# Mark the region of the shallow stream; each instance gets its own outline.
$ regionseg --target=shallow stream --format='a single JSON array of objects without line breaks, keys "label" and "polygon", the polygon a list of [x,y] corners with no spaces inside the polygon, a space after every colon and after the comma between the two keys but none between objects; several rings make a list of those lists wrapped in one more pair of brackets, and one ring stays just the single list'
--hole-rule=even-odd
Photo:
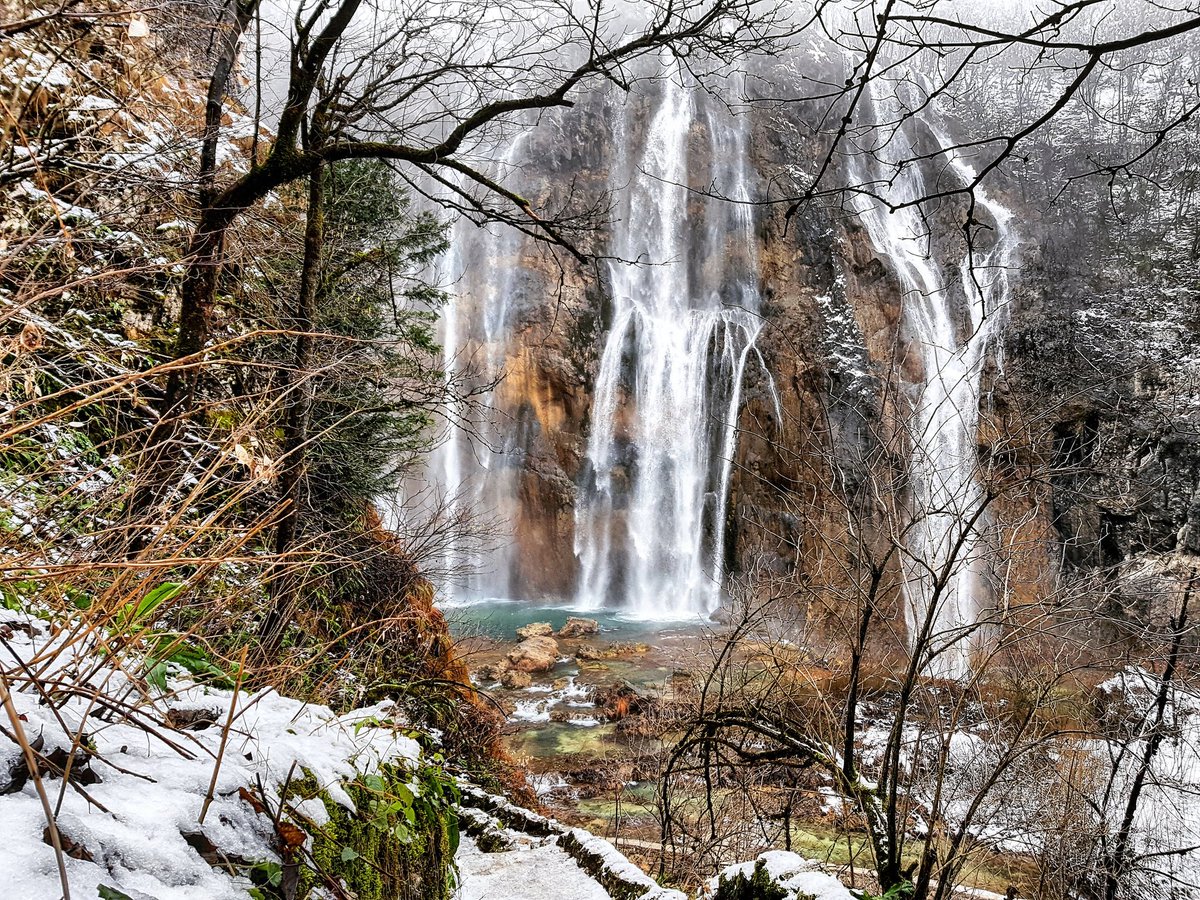
[{"label": "shallow stream", "polygon": [[[507,690],[497,682],[484,680],[481,684],[508,712],[506,743],[516,758],[526,765],[540,793],[570,800],[569,806],[585,811],[586,802],[562,775],[619,766],[637,753],[637,738],[625,733],[598,710],[591,699],[595,690],[627,685],[643,697],[669,697],[674,678],[696,673],[700,651],[715,625],[703,619],[651,622],[604,610],[583,612],[569,607],[499,599],[441,607],[471,671],[502,660],[517,642],[516,629],[533,622],[548,622],[557,632],[571,616],[585,616],[598,621],[601,631],[578,639],[560,639],[560,659],[552,671],[535,675],[529,688]],[[605,659],[579,659],[573,654],[582,643],[605,655]],[[621,648],[617,655],[609,655],[614,644]]]}]

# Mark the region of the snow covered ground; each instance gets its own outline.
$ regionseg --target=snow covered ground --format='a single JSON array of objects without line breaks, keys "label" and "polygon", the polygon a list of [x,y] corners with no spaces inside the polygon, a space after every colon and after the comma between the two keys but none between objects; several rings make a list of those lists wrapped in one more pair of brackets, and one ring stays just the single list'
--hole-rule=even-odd
[{"label": "snow covered ground", "polygon": [[556,839],[523,836],[511,850],[488,853],[482,852],[472,838],[463,838],[456,858],[460,875],[458,900],[562,900],[609,900],[610,894],[578,865],[570,855],[558,846]]},{"label": "snow covered ground", "polygon": [[[86,656],[63,647],[65,635],[54,636],[39,619],[0,610],[1,654],[11,682],[11,694],[25,737],[45,755],[65,759],[71,748],[71,733],[84,736],[93,753],[77,754],[73,767],[82,774],[78,790],[64,789],[61,778],[45,778],[50,805],[61,805],[57,820],[67,854],[65,862],[73,897],[95,898],[102,884],[138,900],[221,900],[247,897],[250,880],[205,860],[215,854],[252,863],[277,861],[272,821],[254,808],[260,783],[268,806],[277,806],[284,783],[307,769],[338,803],[354,808],[341,783],[387,763],[415,765],[421,753],[416,741],[388,727],[363,727],[366,722],[387,722],[390,711],[385,704],[340,716],[323,707],[285,698],[270,690],[238,696],[224,754],[219,749],[234,692],[188,685],[183,679],[171,679],[172,695],[156,701],[143,696],[138,685],[114,668],[100,667],[87,681],[64,677],[63,683],[103,687],[103,699],[79,690],[56,710],[11,676],[11,665],[86,665]],[[9,736],[0,736],[0,860],[7,896],[24,900],[57,900],[62,894],[55,852],[44,839],[47,823],[41,800],[23,762],[22,752]],[[164,727],[168,717],[212,722],[198,730]],[[202,825],[199,820],[219,754],[222,760],[211,803]],[[319,823],[329,818],[322,803],[313,799],[301,810]],[[109,712],[115,698],[128,705],[123,716]],[[7,716],[1,716],[6,732],[12,728]]]},{"label": "snow covered ground", "polygon": [[[611,900],[611,895],[577,865],[573,858],[557,846],[553,838],[536,839],[527,837],[511,850],[486,854],[470,839],[464,840],[457,857],[461,881],[456,900],[604,900]],[[771,851],[761,856],[771,877],[789,892],[790,899],[808,894],[819,900],[855,900],[854,896],[835,878],[818,870],[817,863],[785,851]],[[756,866],[754,861],[728,867],[722,874],[731,878],[740,872],[749,876]],[[710,897],[716,889],[719,879],[715,877],[699,897]]]}]

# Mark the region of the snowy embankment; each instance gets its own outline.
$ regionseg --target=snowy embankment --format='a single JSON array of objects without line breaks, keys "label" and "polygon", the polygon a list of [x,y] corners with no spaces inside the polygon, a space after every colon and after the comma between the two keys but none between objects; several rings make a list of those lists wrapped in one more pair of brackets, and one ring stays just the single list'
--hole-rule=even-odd
[{"label": "snowy embankment", "polygon": [[[335,802],[354,808],[343,784],[389,763],[414,768],[422,754],[416,741],[388,726],[387,704],[337,717],[328,708],[285,698],[268,689],[251,695],[169,681],[172,690],[160,700],[145,697],[144,688],[114,667],[100,667],[86,681],[78,676],[88,660],[36,618],[0,611],[8,689],[23,738],[50,764],[73,769],[68,782],[50,772],[41,781],[61,834],[62,858],[72,897],[98,897],[101,885],[117,891],[107,896],[172,900],[245,898],[253,885],[245,871],[256,868],[264,881],[278,880],[280,797],[306,771]],[[4,731],[0,741],[0,851],[9,896],[30,900],[63,896],[57,854],[51,845],[44,805],[9,716],[3,716]],[[60,660],[69,660],[73,670],[59,681],[77,687],[91,685],[51,704],[11,672],[38,673],[38,685],[53,684]],[[319,800],[295,804],[318,825],[329,817]]]}]

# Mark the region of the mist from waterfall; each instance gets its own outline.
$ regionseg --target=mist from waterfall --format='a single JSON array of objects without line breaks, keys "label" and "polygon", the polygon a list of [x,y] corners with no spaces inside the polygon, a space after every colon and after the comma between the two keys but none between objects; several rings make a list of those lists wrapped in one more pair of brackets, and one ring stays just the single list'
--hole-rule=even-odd
[{"label": "mist from waterfall", "polygon": [[[575,552],[580,564],[576,604],[583,609],[618,607],[633,617],[663,619],[709,615],[721,601],[726,512],[745,369],[760,329],[756,242],[748,172],[746,122],[682,82],[678,72],[653,95],[647,121],[638,120],[636,104],[625,103],[614,129],[615,155],[609,183],[618,204],[611,231],[612,257],[607,274],[612,313],[595,382],[584,473],[575,512]],[[702,155],[691,144],[699,134],[709,142]],[[697,155],[709,161],[705,171],[694,171]],[[709,197],[688,189],[700,184]]]},{"label": "mist from waterfall", "polygon": [[[461,216],[453,226],[448,249],[438,264],[437,281],[448,289],[448,301],[441,315],[440,334],[447,380],[467,376],[474,385],[494,385],[503,377],[509,331],[510,302],[523,240],[515,229],[494,225],[482,230]],[[518,512],[517,480],[522,459],[513,444],[510,420],[496,406],[491,395],[476,397],[468,404],[451,391],[452,401],[445,414],[451,425],[446,439],[431,456],[431,472],[443,495],[438,501],[448,506],[447,517],[474,516],[496,523],[498,531],[505,531]],[[513,546],[509,539],[489,542],[453,543],[446,547],[442,570],[448,574],[447,602],[509,596]],[[513,140],[500,163],[507,172],[520,162],[528,135]]]},{"label": "mist from waterfall", "polygon": [[[906,536],[905,575],[905,609],[910,645],[935,651],[926,673],[956,679],[969,672],[971,652],[991,600],[986,579],[984,527],[987,515],[984,491],[978,479],[977,437],[982,373],[989,349],[1000,352],[996,336],[1006,318],[1010,289],[1009,272],[1016,263],[1018,237],[1011,225],[1011,212],[979,189],[975,189],[976,216],[991,228],[990,246],[968,247],[962,259],[942,261],[917,201],[930,193],[920,163],[906,162],[921,143],[921,128],[943,149],[954,145],[931,105],[867,152],[854,155],[849,162],[850,183],[880,195],[887,203],[856,193],[856,210],[876,250],[889,262],[903,289],[902,321],[908,345],[919,354],[924,375],[909,416],[909,508],[912,520]],[[873,122],[897,121],[904,107],[884,82],[872,83]],[[948,149],[935,162],[960,186],[972,184],[976,173],[957,151]],[[927,626],[928,640],[918,641]]]}]

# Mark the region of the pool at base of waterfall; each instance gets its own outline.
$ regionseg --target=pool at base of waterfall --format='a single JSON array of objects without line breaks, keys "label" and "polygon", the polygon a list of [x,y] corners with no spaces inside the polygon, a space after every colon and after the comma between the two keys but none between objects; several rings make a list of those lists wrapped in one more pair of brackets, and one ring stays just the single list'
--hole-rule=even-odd
[{"label": "pool at base of waterfall", "polygon": [[583,609],[566,604],[541,603],[503,598],[484,598],[479,600],[443,602],[438,605],[456,638],[465,639],[479,637],[514,641],[517,628],[536,622],[548,622],[557,633],[571,616],[595,620],[600,626],[600,633],[589,637],[602,641],[647,641],[670,642],[693,640],[712,631],[714,622],[700,616],[659,619],[634,617],[618,609]]},{"label": "pool at base of waterfall", "polygon": [[[624,805],[634,785],[654,778],[658,769],[656,719],[676,700],[685,696],[702,668],[702,653],[719,625],[704,619],[650,621],[624,616],[620,610],[583,610],[569,606],[490,598],[474,602],[441,605],[472,678],[505,712],[504,741],[514,758],[524,766],[539,797],[558,817],[576,824],[608,827],[602,811],[615,804],[622,810],[623,822],[634,825],[643,812],[638,804]],[[558,658],[551,670],[504,679],[509,654],[520,643],[516,630],[532,623],[548,623],[554,630]],[[570,616],[596,620],[600,631],[568,638],[557,635]]]}]

